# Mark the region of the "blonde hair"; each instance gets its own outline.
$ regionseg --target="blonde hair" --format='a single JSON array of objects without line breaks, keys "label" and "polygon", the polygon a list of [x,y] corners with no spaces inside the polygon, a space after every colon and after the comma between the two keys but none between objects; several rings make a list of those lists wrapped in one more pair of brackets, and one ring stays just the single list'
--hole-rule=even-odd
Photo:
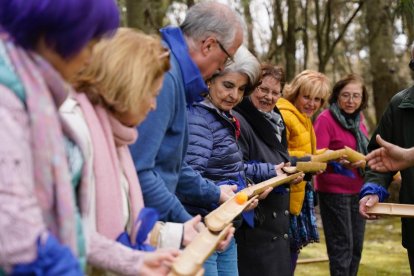
[{"label": "blonde hair", "polygon": [[138,31],[127,28],[120,28],[113,38],[101,40],[95,47],[91,59],[91,63],[77,76],[73,82],[75,89],[79,92],[85,93],[93,104],[101,104],[112,111],[119,114],[136,109],[138,104],[146,93],[151,93],[155,81],[165,73],[170,67],[168,51],[162,45],[159,37],[147,35]]},{"label": "blonde hair", "polygon": [[300,73],[288,84],[286,84],[283,90],[283,97],[293,104],[302,91],[302,95],[313,97],[321,97],[321,107],[323,107],[326,102],[331,90],[331,86],[330,81],[327,76],[322,73],[316,71],[310,70],[305,70]]}]

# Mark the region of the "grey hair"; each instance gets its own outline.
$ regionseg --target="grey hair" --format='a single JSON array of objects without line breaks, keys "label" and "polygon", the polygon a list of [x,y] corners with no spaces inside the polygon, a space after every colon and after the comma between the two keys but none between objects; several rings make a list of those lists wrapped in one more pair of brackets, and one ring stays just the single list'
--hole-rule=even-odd
[{"label": "grey hair", "polygon": [[185,19],[180,27],[184,34],[191,39],[198,42],[211,35],[215,35],[216,37],[226,48],[231,47],[235,38],[237,31],[242,31],[242,21],[239,15],[228,6],[220,3],[209,1],[196,4],[189,9]]},{"label": "grey hair", "polygon": [[224,75],[227,73],[233,72],[245,74],[248,76],[249,81],[248,86],[245,92],[245,96],[249,95],[253,90],[260,78],[261,70],[260,64],[256,57],[243,45],[241,45],[236,52],[234,56],[234,61],[225,67],[224,70],[214,75],[212,78],[213,79],[216,77]]}]

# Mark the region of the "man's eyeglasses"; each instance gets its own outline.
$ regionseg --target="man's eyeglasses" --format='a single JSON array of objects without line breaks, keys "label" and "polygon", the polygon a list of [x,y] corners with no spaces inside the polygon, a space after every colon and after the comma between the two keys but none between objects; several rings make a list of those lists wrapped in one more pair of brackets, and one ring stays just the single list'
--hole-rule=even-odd
[{"label": "man's eyeglasses", "polygon": [[362,94],[356,94],[344,93],[339,95],[343,100],[348,101],[350,99],[354,101],[360,101],[362,98]]},{"label": "man's eyeglasses", "polygon": [[273,90],[270,89],[266,87],[258,86],[257,89],[264,95],[269,95],[273,97],[279,97],[281,96],[281,92],[280,92]]},{"label": "man's eyeglasses", "polygon": [[234,62],[234,59],[228,52],[224,47],[220,41],[216,39],[216,41],[222,51],[224,52],[227,57],[227,59],[226,59],[224,64],[227,65],[228,65]]}]

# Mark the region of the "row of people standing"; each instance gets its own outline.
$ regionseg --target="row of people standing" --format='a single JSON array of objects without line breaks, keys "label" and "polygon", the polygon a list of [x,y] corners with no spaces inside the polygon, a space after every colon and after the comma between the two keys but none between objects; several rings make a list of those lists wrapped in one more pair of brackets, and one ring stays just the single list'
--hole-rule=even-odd
[{"label": "row of people standing", "polygon": [[[170,51],[163,47],[160,40],[131,30],[119,30],[112,39],[119,23],[119,14],[115,2],[110,0],[98,4],[93,1],[64,1],[59,4],[46,0],[40,0],[24,6],[4,1],[0,10],[1,38],[2,98],[0,102],[2,115],[1,152],[1,244],[0,265],[4,272],[12,274],[29,274],[35,271],[47,275],[82,275],[86,262],[90,269],[96,268],[127,275],[164,275],[169,272],[173,260],[179,253],[173,249],[151,253],[144,253],[146,236],[155,222],[150,210],[143,212],[143,201],[133,162],[127,147],[137,139],[136,127],[155,106],[155,99],[163,83],[164,75],[170,68]],[[184,226],[169,227],[179,236],[173,239],[175,247],[185,246],[198,231],[200,218],[191,218]],[[196,6],[193,13],[211,14],[230,15],[221,20],[227,20],[236,14],[226,6],[216,3]],[[228,198],[221,191],[231,190],[232,186],[215,190],[214,197],[204,200],[212,204]],[[63,102],[70,95],[62,110],[65,119],[61,119],[57,112]],[[208,70],[215,71],[222,66],[224,59]],[[231,231],[221,246],[225,247],[232,235]],[[69,79],[81,94],[71,90]],[[160,241],[171,244],[171,236]],[[227,30],[233,31],[233,25],[229,23]],[[165,233],[163,229],[159,234],[161,240]],[[87,64],[87,69],[77,74]],[[197,20],[198,15],[190,17]]]},{"label": "row of people standing", "polygon": [[[87,262],[88,266],[87,274],[94,273],[96,268],[126,275],[152,275],[156,273],[165,274],[170,270],[161,264],[170,265],[178,251],[168,250],[164,252],[148,253],[133,249],[143,245],[146,236],[140,237],[143,228],[134,221],[143,210],[143,202],[139,184],[127,144],[135,141],[137,135],[135,127],[154,106],[154,101],[162,83],[163,75],[169,68],[169,55],[162,46],[160,40],[130,30],[120,29],[113,38],[103,40],[98,43],[87,40],[87,34],[96,39],[108,32],[114,32],[117,28],[118,12],[114,3],[108,1],[102,5],[110,11],[100,31],[96,33],[74,34],[85,40],[83,45],[59,51],[41,38],[37,42],[41,46],[27,46],[29,50],[22,49],[16,30],[23,36],[22,29],[2,21],[5,30],[2,34],[2,97],[1,106],[4,130],[2,134],[2,216],[0,220],[2,224],[1,266],[6,273],[27,275],[36,272],[42,275],[82,275]],[[124,234],[132,245],[116,242]],[[126,79],[140,71],[143,77],[133,80]],[[81,93],[74,92],[68,84],[69,78]],[[90,64],[80,74],[76,74],[91,57]],[[181,242],[181,232],[176,233],[174,240]],[[119,65],[130,65],[129,70],[120,70]],[[128,85],[110,78],[117,78],[128,81]],[[28,20],[37,15],[28,13],[24,19]],[[59,39],[52,36],[53,41],[58,45]],[[85,9],[95,4],[87,2]],[[57,112],[60,107],[62,112],[62,119]],[[135,110],[136,104],[140,105],[139,111]],[[66,5],[73,8],[73,2]],[[32,6],[32,13],[38,7]],[[53,14],[53,7],[47,6]]]},{"label": "row of people standing", "polygon": [[[298,159],[289,157],[285,149],[289,149],[291,156],[307,159],[306,155],[315,154],[317,148],[335,150],[347,146],[365,154],[368,136],[361,111],[367,106],[367,92],[361,78],[356,75],[347,76],[336,83],[330,96],[330,84],[328,78],[320,73],[308,70],[301,73],[284,89],[285,96],[275,104],[281,92],[280,82],[282,74],[280,69],[265,65],[262,69],[262,78],[252,95],[245,97],[235,109],[234,116],[239,119],[240,134],[237,140],[246,162],[254,160],[260,162],[294,162]],[[315,196],[312,184],[308,182],[298,191],[299,185],[293,185],[290,190],[290,248],[276,246],[276,241],[282,245],[284,235],[278,237],[275,233],[286,233],[286,228],[280,232],[275,228],[283,229],[283,216],[276,211],[283,210],[287,213],[286,202],[289,207],[289,200],[270,200],[278,194],[273,193],[260,203],[256,212],[262,219],[253,229],[245,223],[235,232],[238,246],[239,275],[249,275],[258,271],[263,274],[275,271],[285,271],[288,275],[295,265],[296,255],[303,246],[319,240],[314,209]],[[361,257],[365,223],[358,213],[359,192],[363,183],[363,174],[358,163],[349,165],[351,170],[347,173],[336,171],[340,165],[332,163],[327,172],[317,176],[316,189],[321,200],[321,210],[329,257],[331,274],[336,275],[344,273],[348,275],[356,275]],[[322,108],[327,100],[329,94],[330,107],[319,115],[315,123],[315,132],[310,118]],[[197,160],[196,152],[189,152],[192,161]],[[285,260],[292,260],[291,269]],[[211,142],[210,136],[200,136]],[[276,160],[265,156],[271,154]],[[218,97],[212,92],[209,97]],[[290,250],[293,255],[286,258]],[[268,77],[272,71],[275,77]],[[193,138],[193,144],[199,139]],[[279,108],[284,118],[279,115]],[[278,261],[274,260],[277,254]],[[283,193],[278,196],[283,198]]]},{"label": "row of people standing", "polygon": [[[266,65],[262,72],[262,78],[252,95],[245,97],[232,114],[226,114],[225,118],[233,120],[234,134],[243,154],[244,161],[272,162],[261,156],[259,143],[264,142],[274,134],[278,141],[283,148],[281,133],[285,132],[288,136],[287,142],[290,154],[306,160],[306,154],[315,154],[318,150],[336,150],[347,146],[363,154],[367,154],[368,134],[362,111],[367,106],[368,94],[363,81],[359,76],[352,74],[345,77],[335,84],[331,93],[328,79],[323,74],[308,70],[301,73],[286,87],[284,96],[275,107],[271,99],[265,99],[265,95],[272,95],[276,102],[280,85],[277,81],[266,87],[265,80]],[[321,213],[327,245],[331,275],[357,275],[362,251],[365,227],[365,222],[358,212],[361,207],[360,213],[366,216],[365,205],[367,201],[372,202],[385,199],[387,192],[377,184],[369,183],[363,186],[364,182],[374,179],[379,175],[368,170],[368,175],[364,176],[363,162],[349,163],[341,159],[341,163],[329,162],[327,171],[316,176],[315,187],[321,203]],[[291,216],[291,243],[292,257],[287,259],[293,262],[291,268],[286,270],[287,264],[281,253],[280,248],[271,243],[269,237],[273,234],[272,241],[277,240],[276,231],[266,236],[266,219],[277,217],[277,205],[265,206],[266,200],[262,201],[256,211],[255,222],[260,222],[253,230],[244,222],[236,233],[236,240],[240,243],[238,247],[239,273],[243,275],[251,275],[258,272],[265,275],[277,271],[282,275],[284,271],[289,275],[294,269],[297,254],[300,248],[310,242],[319,240],[313,210],[315,197],[311,183],[304,187],[297,185],[291,186],[295,191],[290,190],[290,212],[299,212],[299,216]],[[410,101],[403,97],[411,91],[407,89],[396,96],[379,127],[383,128],[390,113],[399,113],[406,108],[410,111]],[[408,249],[411,265],[412,259],[410,240],[406,233],[410,226],[410,220],[405,219],[403,225],[404,234],[403,245]],[[219,103],[214,104],[215,91],[210,90],[209,97],[213,110],[223,110]],[[330,106],[317,117],[313,126],[310,118],[323,107],[328,99]],[[397,112],[391,109],[403,100],[408,106],[398,106]],[[296,162],[296,158],[289,157],[283,161]],[[278,252],[278,261],[272,258],[272,253]],[[407,200],[409,192],[402,194],[402,199]],[[381,178],[381,185],[386,186],[388,182]],[[235,96],[228,104],[233,108]],[[285,123],[277,114],[281,110]],[[218,97],[219,102],[227,99],[222,94],[223,98]],[[272,106],[265,113],[266,105]],[[277,153],[274,149],[266,152]],[[260,133],[264,130],[269,132],[266,134]],[[359,204],[359,197],[364,197]],[[237,124],[241,126],[239,132]],[[384,144],[390,149],[390,145]],[[392,172],[387,175],[392,176]]]},{"label": "row of people standing", "polygon": [[[337,150],[347,146],[364,154],[367,152],[368,135],[362,113],[367,104],[368,96],[365,86],[361,78],[356,75],[348,75],[336,83],[332,90],[328,78],[323,74],[315,71],[305,70],[296,76],[292,81],[283,91],[283,98],[278,100],[276,105],[281,111],[287,130],[287,137],[289,153],[293,156],[300,157],[317,153],[317,150]],[[291,187],[290,206],[291,215],[290,228],[292,270],[294,271],[298,254],[303,246],[319,240],[315,214],[314,209],[315,203],[319,198],[321,215],[329,259],[330,275],[357,275],[362,249],[365,225],[364,221],[358,213],[359,192],[363,184],[362,162],[351,164],[332,162],[328,164],[326,172],[316,175],[314,186],[311,181]],[[329,108],[320,113],[313,124],[310,118],[321,110],[328,99]]]},{"label": "row of people standing", "polygon": [[[307,156],[317,153],[317,150],[337,150],[347,146],[364,154],[367,153],[368,134],[362,113],[367,104],[368,94],[362,79],[356,75],[348,75],[336,83],[331,91],[330,81],[324,74],[309,70],[305,70],[297,75],[283,90],[283,98],[277,100],[276,108],[280,110],[286,130],[286,139],[291,162],[309,160]],[[290,186],[290,232],[291,270],[295,270],[297,258],[301,248],[311,242],[317,242],[319,239],[314,208],[316,201],[320,200],[321,215],[329,259],[330,275],[357,275],[362,249],[365,225],[364,221],[358,213],[359,192],[363,184],[362,162],[351,164],[333,162],[328,164],[327,171],[316,176],[314,186],[310,178],[305,177],[305,181],[299,184]],[[328,99],[330,107],[320,113],[313,124],[311,118],[324,107]],[[263,91],[270,93],[271,87],[259,87]]]},{"label": "row of people standing", "polygon": [[[167,91],[176,84],[170,73],[177,72],[176,80],[182,80],[178,67],[184,67],[195,74],[185,84],[186,90],[178,89],[173,101],[178,99],[177,108],[171,111],[183,116],[171,116],[178,123],[171,126],[171,135],[184,156],[186,145],[186,114],[182,104],[198,99],[203,91],[203,80],[218,69],[223,70],[226,62],[240,45],[240,23],[234,13],[226,6],[212,3],[203,5],[196,5],[181,28],[166,28],[163,33],[165,41],[170,47],[171,53],[177,60],[163,81],[162,75],[169,67],[167,63],[170,51],[165,51],[157,41],[127,30],[119,30],[114,38],[96,44],[103,32],[89,38],[85,35],[78,38],[85,41],[82,50],[73,58],[66,58],[66,53],[56,50],[58,39],[54,37],[46,41],[39,37],[34,37],[33,45],[25,45],[23,40],[18,42],[17,48],[28,55],[20,58],[26,63],[38,58],[41,65],[35,65],[18,75],[14,74],[22,61],[8,59],[13,56],[14,40],[26,26],[14,29],[14,22],[8,22],[6,14],[18,14],[18,10],[9,10],[3,14],[1,23],[5,30],[2,35],[7,46],[2,61],[8,75],[4,82],[7,86],[4,95],[14,95],[2,102],[5,115],[12,112],[17,105],[22,111],[31,90],[38,86],[28,83],[26,89],[20,89],[19,76],[45,70],[45,76],[33,76],[38,82],[46,81],[50,90],[40,87],[47,94],[56,96],[58,101],[55,105],[46,101],[40,101],[44,110],[49,112],[44,120],[54,117],[64,98],[70,96],[61,110],[64,120],[55,121],[50,126],[41,121],[54,134],[48,136],[48,141],[31,137],[36,142],[42,142],[40,151],[45,152],[55,143],[62,143],[50,150],[60,150],[59,154],[50,153],[43,162],[56,162],[62,166],[52,175],[66,174],[73,184],[72,189],[68,182],[59,181],[58,197],[51,192],[54,181],[43,183],[37,179],[30,179],[30,168],[18,175],[36,183],[24,189],[25,194],[33,194],[33,190],[41,190],[36,185],[45,185],[49,193],[45,195],[41,193],[31,200],[42,202],[49,199],[48,206],[72,203],[63,207],[67,216],[72,214],[79,224],[70,223],[71,219],[65,218],[70,227],[77,225],[77,234],[65,229],[64,225],[47,226],[51,233],[46,232],[37,244],[33,239],[40,238],[34,233],[32,239],[14,239],[9,251],[6,246],[2,267],[9,273],[30,273],[30,269],[38,269],[44,273],[63,273],[82,274],[80,266],[76,259],[83,259],[93,267],[125,274],[138,274],[165,273],[168,269],[164,265],[169,264],[177,253],[173,250],[164,253],[146,254],[130,249],[139,249],[143,240],[139,237],[142,227],[150,228],[141,216],[143,204],[138,180],[131,170],[132,164],[126,146],[136,140],[137,133],[133,128],[141,122],[151,108],[155,108],[154,99],[162,86]],[[176,180],[182,175],[180,192],[182,196],[192,201],[210,206],[224,201],[232,195],[237,185],[223,185],[218,188],[195,173],[179,159],[169,159],[166,164],[157,157],[162,166],[157,167],[175,192],[174,182],[169,176]],[[193,21],[199,21],[201,15],[221,27],[234,26],[214,35],[220,35],[225,46],[215,36],[203,41]],[[64,219],[53,216],[62,214],[60,210],[42,214],[33,226],[42,227],[42,221]],[[45,255],[60,249],[66,256],[55,255],[66,266],[59,266],[59,262],[43,264]],[[58,231],[62,231],[63,235],[72,234],[72,239],[78,239],[79,253],[74,246],[69,250],[59,243],[65,243],[65,237],[59,235]],[[11,149],[24,137],[9,137],[10,133],[5,131],[3,147]],[[41,18],[65,9],[54,10],[55,6],[46,1],[43,5],[48,8],[33,16]],[[197,228],[197,219],[191,219],[189,230],[184,224],[183,243],[178,242],[178,247],[186,244],[186,236]],[[41,108],[33,110],[31,97],[26,104],[31,108],[22,112],[23,116],[34,116],[37,122]],[[175,207],[164,201],[158,209],[163,217],[163,209],[173,212],[180,212],[179,204]],[[8,189],[18,189],[20,182],[5,183],[3,196],[7,199]],[[35,165],[42,165],[42,170],[35,172],[43,178],[51,174],[46,165],[36,161]],[[4,212],[1,222],[7,223],[15,219],[16,213]],[[150,205],[159,205],[159,198],[151,199],[151,193],[142,189]],[[112,13],[102,19],[113,16],[113,25],[106,30],[109,34],[114,31],[119,18]],[[15,164],[23,163],[26,168],[31,166],[31,158],[17,158]],[[11,176],[20,172],[6,165],[1,171]],[[275,176],[278,168],[274,165],[266,164],[269,176]],[[173,221],[187,221],[181,208],[181,215],[167,217]],[[17,252],[22,246],[19,241],[31,248],[22,256]],[[191,49],[188,56],[187,44],[191,42],[197,43],[200,49]],[[67,80],[72,81],[80,94],[71,91]],[[141,158],[132,146],[136,167]],[[2,231],[5,240],[17,231]],[[31,16],[36,9],[34,4],[24,16]],[[85,63],[91,63],[78,75],[74,75]],[[209,58],[196,65],[192,60],[200,60],[206,54]],[[35,126],[29,124],[20,127],[28,132]],[[233,34],[233,40],[224,40],[227,31]],[[5,122],[5,128],[16,123],[13,116],[10,122]],[[70,164],[64,162],[63,144]],[[108,9],[117,10],[112,2],[108,1]],[[25,222],[17,219],[16,230]],[[200,186],[189,189],[186,185],[195,183]],[[209,26],[203,27],[204,35],[209,34]],[[167,136],[164,132],[159,138],[168,141]],[[24,197],[17,197],[23,204],[27,204]],[[77,4],[66,2],[74,10]],[[230,42],[233,50],[224,50]],[[59,238],[53,241],[53,229]],[[143,94],[139,93],[134,86],[141,87]],[[214,58],[216,66],[209,65]],[[31,21],[23,16],[22,22]],[[133,54],[133,48],[141,50]],[[140,179],[147,180],[144,173]],[[171,87],[165,84],[172,80]],[[197,65],[202,74],[195,70]],[[101,15],[108,11],[103,8]],[[144,163],[155,166],[154,162]],[[5,159],[14,157],[4,155]],[[81,220],[85,222],[81,228]],[[149,59],[146,64],[144,57]],[[40,149],[34,148],[35,153]]]},{"label": "row of people standing", "polygon": [[[253,83],[250,71],[235,69],[244,64],[239,59],[246,50],[241,47],[235,56],[234,63],[212,78],[209,83],[209,92],[204,100],[188,107],[189,118],[190,144],[186,157],[187,162],[204,176],[216,181],[230,180],[242,182],[249,173],[249,167],[256,166],[255,173],[250,175],[256,182],[271,177],[269,164],[274,164],[309,160],[309,155],[316,154],[317,148],[334,150],[348,146],[363,153],[366,153],[367,133],[360,111],[365,107],[367,98],[366,90],[361,79],[354,75],[348,76],[336,84],[329,100],[331,107],[319,116],[316,124],[317,136],[310,118],[323,107],[330,93],[330,82],[326,76],[315,71],[307,70],[295,77],[293,81],[284,88],[284,97],[278,101],[282,91],[283,71],[279,68],[268,65],[263,65],[260,79],[250,96],[248,88]],[[271,275],[276,271],[283,275],[289,275],[293,273],[299,251],[304,246],[319,239],[314,208],[316,197],[311,180],[302,183],[277,189],[260,202],[254,216],[254,229],[245,219],[236,231],[238,271],[234,267],[235,255],[233,247],[225,252],[218,252],[205,264],[207,275],[251,275],[258,272],[265,275]],[[356,276],[362,250],[362,243],[365,224],[355,211],[358,207],[358,195],[362,182],[362,170],[355,168],[347,174],[335,171],[341,164],[331,164],[326,175],[337,175],[352,185],[350,190],[344,191],[338,196],[353,199],[341,205],[346,211],[334,217],[339,221],[344,222],[340,230],[343,234],[331,233],[337,224],[329,215],[329,208],[323,209],[323,220],[330,259],[331,274],[335,275],[343,273]],[[321,127],[341,129],[347,140],[343,140],[341,145],[329,141],[338,139],[338,135]],[[318,122],[325,116],[331,116],[330,123]],[[342,184],[327,180],[333,188]],[[319,135],[325,135],[320,144],[316,144]],[[244,56],[244,63],[249,65],[249,56]],[[186,207],[194,212],[194,204]],[[336,246],[340,248],[332,253],[332,246]],[[324,183],[320,180],[321,192]],[[325,198],[331,199],[331,195],[327,194]],[[257,178],[258,174],[266,178]],[[350,164],[355,167],[360,164]]]},{"label": "row of people standing", "polygon": [[[237,51],[242,41],[241,20],[227,6],[215,3],[194,5],[180,28],[168,27],[161,31],[167,52],[158,40],[126,30],[120,30],[112,40],[96,43],[104,36],[113,34],[119,22],[117,10],[113,1],[106,1],[99,12],[91,1],[83,1],[82,12],[64,22],[73,27],[66,33],[55,33],[59,26],[53,19],[63,17],[59,12],[80,8],[75,2],[65,1],[61,7],[53,6],[49,0],[41,3],[21,7],[5,3],[0,12],[2,31],[1,64],[6,76],[2,78],[2,170],[2,241],[1,266],[8,272],[27,272],[35,263],[50,273],[58,268],[82,275],[79,260],[98,268],[124,274],[166,273],[171,262],[178,253],[174,250],[143,254],[136,246],[143,226],[152,225],[141,216],[144,204],[156,208],[162,221],[185,222],[184,227],[176,225],[163,226],[175,233],[174,246],[178,248],[188,243],[198,230],[199,218],[193,218],[181,203],[210,210],[233,195],[237,188],[247,184],[247,175],[256,183],[281,173],[279,163],[293,162],[316,152],[316,142],[310,118],[323,104],[329,92],[329,84],[322,74],[311,71],[302,72],[284,90],[285,96],[275,109],[274,104],[281,91],[283,80],[276,68],[264,67],[261,72],[257,60],[243,48]],[[262,202],[252,218],[256,228],[251,228],[252,214],[244,214],[238,234],[240,274],[251,275],[249,261],[257,262],[269,273],[281,270],[289,276],[293,271],[298,250],[309,242],[318,240],[313,210],[314,194],[308,182],[276,189]],[[220,159],[222,152],[210,150],[207,165],[199,167],[186,156],[196,144],[192,143],[188,124],[198,117],[191,113],[198,112],[212,121],[204,128],[229,140],[211,140],[217,148],[231,150],[232,164]],[[44,264],[40,253],[57,249],[60,263]],[[218,260],[221,250],[205,265],[209,276],[219,272]],[[226,251],[232,260],[231,276],[237,274],[234,239]],[[58,120],[57,111],[68,92],[71,98],[62,108],[63,120]],[[139,140],[135,128],[157,104],[158,108],[139,128]],[[87,62],[94,47],[91,63],[76,77],[76,72]],[[272,153],[250,149],[256,142],[259,148],[271,147]],[[263,124],[258,131],[250,116],[259,118]],[[305,132],[295,129],[299,124],[289,122],[297,118],[305,128]],[[271,258],[282,251],[285,257],[278,262]],[[80,19],[92,21],[81,28],[72,22],[84,22]],[[226,165],[234,165],[223,178],[222,170]],[[68,80],[73,82],[79,94],[69,89]],[[127,237],[123,244],[116,242],[125,231]],[[233,116],[231,110],[239,101],[243,101]],[[72,48],[68,47],[68,41],[78,41]],[[22,229],[30,231],[21,240]],[[134,164],[127,149],[129,143],[131,148]],[[213,131],[214,122],[218,123],[217,133]],[[12,20],[10,14],[23,15]],[[216,154],[218,162],[213,162],[212,153]],[[289,220],[291,238],[287,237]],[[210,90],[204,83],[210,79]],[[243,94],[251,92],[251,96],[243,98]],[[38,17],[52,21],[40,22]],[[43,23],[52,28],[45,31]],[[135,224],[137,216],[142,224]],[[299,216],[288,217],[289,212]],[[38,11],[39,5],[47,8]],[[218,180],[225,185],[215,185]],[[251,250],[258,243],[257,251]]]},{"label": "row of people standing", "polygon": [[[282,173],[274,164],[266,163],[244,163],[237,142],[240,135],[240,125],[232,114],[232,110],[244,96],[250,93],[258,80],[260,72],[259,61],[242,45],[233,57],[234,62],[231,63],[218,73],[214,74],[208,82],[209,92],[203,101],[194,103],[188,107],[189,131],[189,144],[185,160],[190,166],[204,177],[215,181],[218,185],[228,183],[234,183],[241,188],[246,187],[248,178],[257,183]],[[237,256],[237,248],[234,238],[229,247],[224,251],[214,253],[205,263],[205,275],[238,275]],[[210,211],[211,207],[206,210],[194,210],[194,204],[186,204],[187,209],[192,215],[199,214],[205,215]],[[236,219],[233,223],[237,226],[241,221]],[[186,203],[185,198],[181,202]]]}]

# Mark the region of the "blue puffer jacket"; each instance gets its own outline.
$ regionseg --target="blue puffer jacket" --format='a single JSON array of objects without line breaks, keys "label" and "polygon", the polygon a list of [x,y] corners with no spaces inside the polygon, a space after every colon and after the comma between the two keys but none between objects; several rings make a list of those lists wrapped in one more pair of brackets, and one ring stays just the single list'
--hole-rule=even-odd
[{"label": "blue puffer jacket", "polygon": [[[197,171],[204,177],[213,180],[215,183],[231,179],[237,181],[240,175],[243,180],[247,177],[257,183],[268,179],[276,175],[274,164],[264,163],[258,163],[244,164],[242,153],[236,141],[235,131],[236,131],[232,116],[228,117],[221,112],[206,98],[203,102],[195,103],[189,107],[188,111],[189,133],[189,144],[185,160],[193,169]],[[187,208],[190,213],[195,213],[191,209]]]}]

